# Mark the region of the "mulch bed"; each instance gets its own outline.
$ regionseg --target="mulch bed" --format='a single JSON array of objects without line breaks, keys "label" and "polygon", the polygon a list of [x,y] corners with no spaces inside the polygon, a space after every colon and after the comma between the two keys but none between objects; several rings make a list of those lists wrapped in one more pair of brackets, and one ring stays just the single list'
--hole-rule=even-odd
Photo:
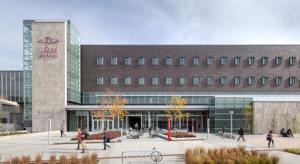
[{"label": "mulch bed", "polygon": [[[103,132],[99,132],[101,133],[90,134],[87,140],[102,140],[103,138]],[[119,131],[107,131],[107,135],[110,139],[114,139],[117,138],[121,136],[121,132]],[[70,140],[77,140],[77,138],[73,138]],[[127,134],[123,132],[123,135],[125,135]]]},{"label": "mulch bed", "polygon": [[[190,133],[184,132],[171,132],[171,137],[178,138],[191,138],[196,137],[196,136]],[[164,132],[164,135],[168,135],[167,131],[165,134]]]}]

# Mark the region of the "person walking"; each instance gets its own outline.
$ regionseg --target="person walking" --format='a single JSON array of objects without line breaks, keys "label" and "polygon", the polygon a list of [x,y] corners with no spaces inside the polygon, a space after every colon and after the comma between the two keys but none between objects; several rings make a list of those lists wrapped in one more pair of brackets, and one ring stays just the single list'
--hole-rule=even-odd
[{"label": "person walking", "polygon": [[64,127],[62,126],[60,130],[61,137],[65,136],[64,135]]},{"label": "person walking", "polygon": [[150,139],[152,134],[151,133],[152,129],[153,128],[149,127],[149,137]]},{"label": "person walking", "polygon": [[242,127],[241,127],[238,132],[239,136],[237,140],[238,142],[240,139],[241,137],[245,143],[244,134],[244,132]]},{"label": "person walking", "polygon": [[139,129],[138,124],[136,121],[135,126],[136,131],[138,131],[138,127]]},{"label": "person walking", "polygon": [[106,143],[109,142],[109,137],[108,139],[106,128],[103,133],[103,143],[104,149],[105,151],[107,146],[108,147],[110,148],[110,146]]},{"label": "person walking", "polygon": [[86,130],[84,129],[80,130],[82,131],[81,136],[81,140],[82,152],[80,153],[84,153],[87,148],[85,141],[86,138],[87,140],[87,135],[88,137]]},{"label": "person walking", "polygon": [[76,135],[77,139],[77,150],[81,149],[80,148],[81,140],[82,133],[81,128],[78,128],[77,131],[77,137]]},{"label": "person walking", "polygon": [[268,143],[268,147],[270,147],[271,142],[273,147],[274,145],[274,143],[272,131],[270,130],[267,136]]},{"label": "person walking", "polygon": [[225,133],[225,126],[223,126],[221,130],[221,136],[223,140],[225,136],[224,137]]}]

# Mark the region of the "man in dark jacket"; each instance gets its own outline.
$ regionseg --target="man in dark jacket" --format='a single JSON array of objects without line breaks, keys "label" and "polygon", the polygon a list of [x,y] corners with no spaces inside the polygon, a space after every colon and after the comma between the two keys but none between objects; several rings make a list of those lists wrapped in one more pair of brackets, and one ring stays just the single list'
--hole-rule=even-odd
[{"label": "man in dark jacket", "polygon": [[241,137],[245,143],[244,134],[244,132],[242,127],[241,127],[238,132],[239,136],[237,140],[238,142]]},{"label": "man in dark jacket", "polygon": [[106,147],[110,147],[107,143],[109,139],[107,135],[107,133],[106,128],[103,133],[103,140],[104,150],[106,150]]}]

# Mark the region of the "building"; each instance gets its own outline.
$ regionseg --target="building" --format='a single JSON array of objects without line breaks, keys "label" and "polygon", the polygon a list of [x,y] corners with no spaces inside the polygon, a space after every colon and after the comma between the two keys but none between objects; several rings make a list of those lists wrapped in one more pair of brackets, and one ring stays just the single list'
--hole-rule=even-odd
[{"label": "building", "polygon": [[23,102],[23,71],[19,70],[17,71],[0,71],[0,97],[2,97],[4,99],[21,103]]},{"label": "building", "polygon": [[22,130],[22,112],[18,103],[16,102],[11,101],[2,99],[0,99],[0,131],[20,130]]},{"label": "building", "polygon": [[[300,117],[300,82],[300,74],[298,70],[300,65],[300,45],[80,45],[80,32],[67,20],[58,21],[38,20],[24,20],[24,118],[28,121],[32,120],[32,131],[46,131],[48,126],[46,120],[51,118],[54,130],[65,126],[69,131],[73,131],[80,127],[85,127],[91,131],[95,131],[103,129],[124,128],[133,127],[135,123],[144,128],[163,129],[167,127],[167,116],[165,111],[172,96],[183,96],[188,102],[184,109],[189,115],[179,120],[172,120],[172,127],[197,131],[207,131],[208,123],[212,132],[217,132],[223,127],[229,131],[232,117],[234,132],[244,125],[243,109],[247,106],[253,107],[253,133],[265,133],[269,128],[278,129],[291,126],[290,120],[295,116]],[[124,119],[111,118],[105,119],[93,116],[91,111],[99,109],[100,97],[119,96],[126,98],[129,102],[124,106],[128,113]],[[111,95],[107,95],[107,90],[111,90]]]}]

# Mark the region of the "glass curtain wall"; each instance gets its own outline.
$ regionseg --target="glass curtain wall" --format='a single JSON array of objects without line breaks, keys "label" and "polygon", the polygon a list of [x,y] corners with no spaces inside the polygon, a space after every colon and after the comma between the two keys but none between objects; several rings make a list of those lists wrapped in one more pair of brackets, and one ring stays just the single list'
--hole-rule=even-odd
[{"label": "glass curtain wall", "polygon": [[[209,111],[211,128],[211,131],[216,133],[222,129],[223,127],[225,128],[225,132],[230,132],[231,126],[231,116],[230,111],[233,111],[232,119],[233,123],[233,132],[238,132],[239,128],[243,127],[244,129],[245,127],[244,123],[243,110],[247,104],[252,106],[252,98],[248,97],[214,97],[214,102]],[[245,129],[246,133],[249,129]]]},{"label": "glass curtain wall", "polygon": [[32,109],[32,24],[33,20],[24,20],[23,23],[23,64],[24,76],[23,91],[24,97],[23,95],[24,103],[24,113],[23,117],[24,121],[24,126],[27,127],[31,126],[32,114],[31,115]]},{"label": "glass curtain wall", "polygon": [[81,100],[80,95],[80,45],[80,34],[76,27],[69,21],[68,20],[67,37],[67,101],[70,102],[80,103]]}]

